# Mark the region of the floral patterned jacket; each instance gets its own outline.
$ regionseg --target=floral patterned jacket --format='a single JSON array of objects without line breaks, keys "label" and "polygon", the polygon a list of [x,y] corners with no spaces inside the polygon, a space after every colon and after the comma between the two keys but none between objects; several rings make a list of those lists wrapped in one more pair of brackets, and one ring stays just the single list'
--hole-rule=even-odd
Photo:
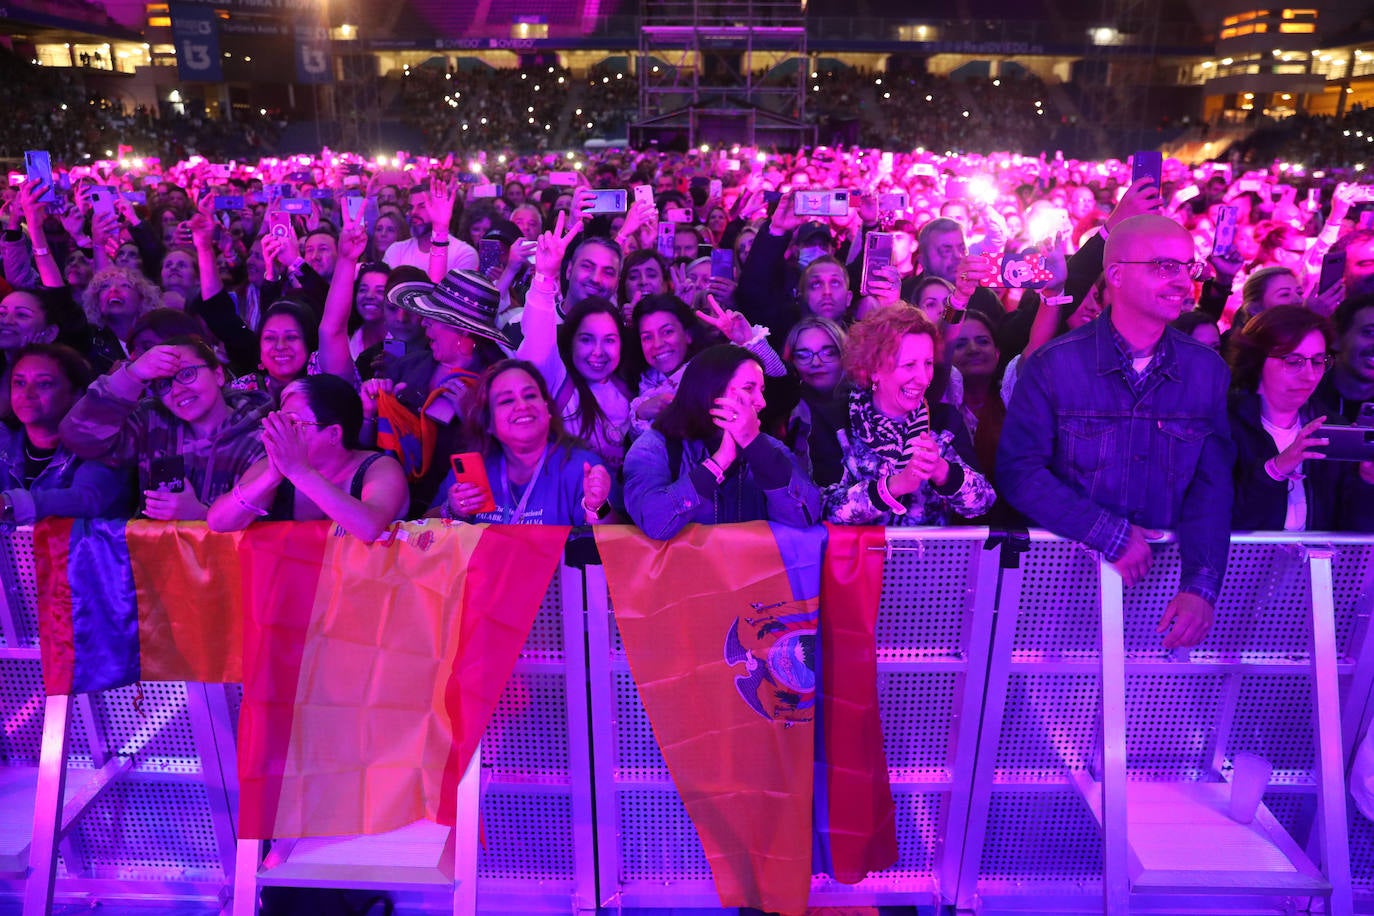
[{"label": "floral patterned jacket", "polygon": [[955,515],[970,519],[986,513],[996,501],[996,492],[984,476],[976,470],[973,446],[957,410],[944,403],[932,406],[928,424],[951,471],[947,482],[939,488],[928,480],[912,493],[895,499],[906,509],[905,515],[893,512],[878,493],[878,479],[897,473],[903,463],[892,456],[902,453],[901,433],[908,428],[899,424],[876,422],[871,393],[857,389],[850,396],[850,428],[839,432],[844,455],[842,480],[823,491],[823,511],[826,520],[837,524],[898,526],[947,525]]}]

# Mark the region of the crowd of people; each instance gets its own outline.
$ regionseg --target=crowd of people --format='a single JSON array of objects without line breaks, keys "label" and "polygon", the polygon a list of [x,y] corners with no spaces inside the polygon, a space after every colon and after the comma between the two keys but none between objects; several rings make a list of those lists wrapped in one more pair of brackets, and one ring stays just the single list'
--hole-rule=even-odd
[{"label": "crowd of people", "polygon": [[1083,542],[1117,565],[1129,585],[1149,570],[1152,531],[1176,530],[1184,563],[1179,593],[1161,624],[1167,646],[1194,645],[1208,630],[1233,529],[1374,531],[1374,463],[1327,457],[1336,425],[1374,422],[1374,193],[1365,185],[1274,169],[1238,174],[1166,160],[1157,176],[1132,177],[1132,163],[822,148],[784,155],[731,146],[676,155],[653,151],[382,163],[336,152],[227,166],[197,159],[161,166],[56,169],[54,182],[33,176],[4,192],[0,321],[0,521],[24,525],[54,514],[201,521],[228,531],[268,519],[328,519],[368,541],[396,520],[435,515],[459,523],[637,525],[651,537],[669,539],[686,525],[766,519],[792,525],[1038,525]]},{"label": "crowd of people", "polygon": [[208,117],[189,103],[180,110],[168,104],[159,111],[126,105],[121,101],[87,91],[76,71],[35,65],[0,46],[0,99],[14,118],[10,128],[0,138],[0,157],[18,158],[28,149],[43,149],[72,163],[118,157],[123,149],[136,151],[139,157],[164,158],[171,162],[196,154],[223,159],[254,158],[274,150],[284,123],[274,111],[238,112],[234,120]]}]

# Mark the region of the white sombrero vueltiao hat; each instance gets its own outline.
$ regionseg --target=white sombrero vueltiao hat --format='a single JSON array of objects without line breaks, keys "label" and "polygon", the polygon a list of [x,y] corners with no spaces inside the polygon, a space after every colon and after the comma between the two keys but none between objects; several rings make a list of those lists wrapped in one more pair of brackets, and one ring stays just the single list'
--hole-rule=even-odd
[{"label": "white sombrero vueltiao hat", "polygon": [[425,282],[407,282],[398,284],[389,291],[388,298],[392,303],[416,314],[454,327],[466,333],[492,340],[508,348],[513,346],[512,340],[494,324],[501,296],[495,286],[478,272],[469,270],[451,270],[438,285]]}]

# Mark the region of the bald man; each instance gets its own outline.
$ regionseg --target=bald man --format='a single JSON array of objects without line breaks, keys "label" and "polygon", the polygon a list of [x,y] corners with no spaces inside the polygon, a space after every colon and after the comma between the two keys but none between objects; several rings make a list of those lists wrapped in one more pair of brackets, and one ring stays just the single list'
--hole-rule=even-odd
[{"label": "bald man", "polygon": [[1176,529],[1182,565],[1179,591],[1158,625],[1166,648],[1196,646],[1210,628],[1228,556],[1234,451],[1227,416],[1228,367],[1215,352],[1168,325],[1191,299],[1192,284],[1201,271],[1189,234],[1170,219],[1140,214],[1117,224],[1106,240],[1104,272],[1114,306],[1096,320],[1042,347],[1026,362],[1007,413],[996,462],[998,485],[1006,499],[1036,524],[1095,549],[1116,566],[1128,587],[1141,580],[1152,565],[1148,538],[1156,531]]}]

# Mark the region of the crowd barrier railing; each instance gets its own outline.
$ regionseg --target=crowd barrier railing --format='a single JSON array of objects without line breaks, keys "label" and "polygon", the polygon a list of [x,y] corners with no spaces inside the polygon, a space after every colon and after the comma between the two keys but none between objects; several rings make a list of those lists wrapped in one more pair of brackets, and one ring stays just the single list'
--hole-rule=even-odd
[{"label": "crowd barrier railing", "polygon": [[[1020,553],[984,529],[890,529],[877,636],[880,716],[898,822],[899,862],[853,886],[814,876],[813,905],[950,905],[962,911],[1152,911],[1305,910],[1314,898],[1330,913],[1374,912],[1374,825],[1347,804],[1346,771],[1373,717],[1374,641],[1367,638],[1374,601],[1374,543],[1357,537],[1236,535],[1213,632],[1193,652],[1164,652],[1154,626],[1177,586],[1178,556],[1172,545],[1155,546],[1156,565],[1143,583],[1123,591],[1115,572],[1077,545],[1034,531]],[[276,846],[264,864],[259,845],[236,839],[234,744],[238,686],[149,683],[86,696],[45,698],[39,668],[31,538],[23,531],[4,539],[0,639],[0,894],[25,895],[25,914],[49,911],[54,899],[176,898],[233,901],[236,916],[253,912],[259,886],[271,884],[417,887],[403,873],[350,882],[345,842],[305,840]],[[465,785],[482,818],[460,817],[456,834],[430,830],[418,854],[412,833],[381,849],[395,863],[455,856],[417,886],[453,901],[455,912],[586,912],[598,907],[719,907],[704,855],[657,749],[621,647],[602,569],[564,565],[554,579],[509,683]],[[1236,754],[1256,752],[1274,765],[1254,825],[1238,825],[1223,814]],[[476,882],[455,880],[475,857]]]}]

